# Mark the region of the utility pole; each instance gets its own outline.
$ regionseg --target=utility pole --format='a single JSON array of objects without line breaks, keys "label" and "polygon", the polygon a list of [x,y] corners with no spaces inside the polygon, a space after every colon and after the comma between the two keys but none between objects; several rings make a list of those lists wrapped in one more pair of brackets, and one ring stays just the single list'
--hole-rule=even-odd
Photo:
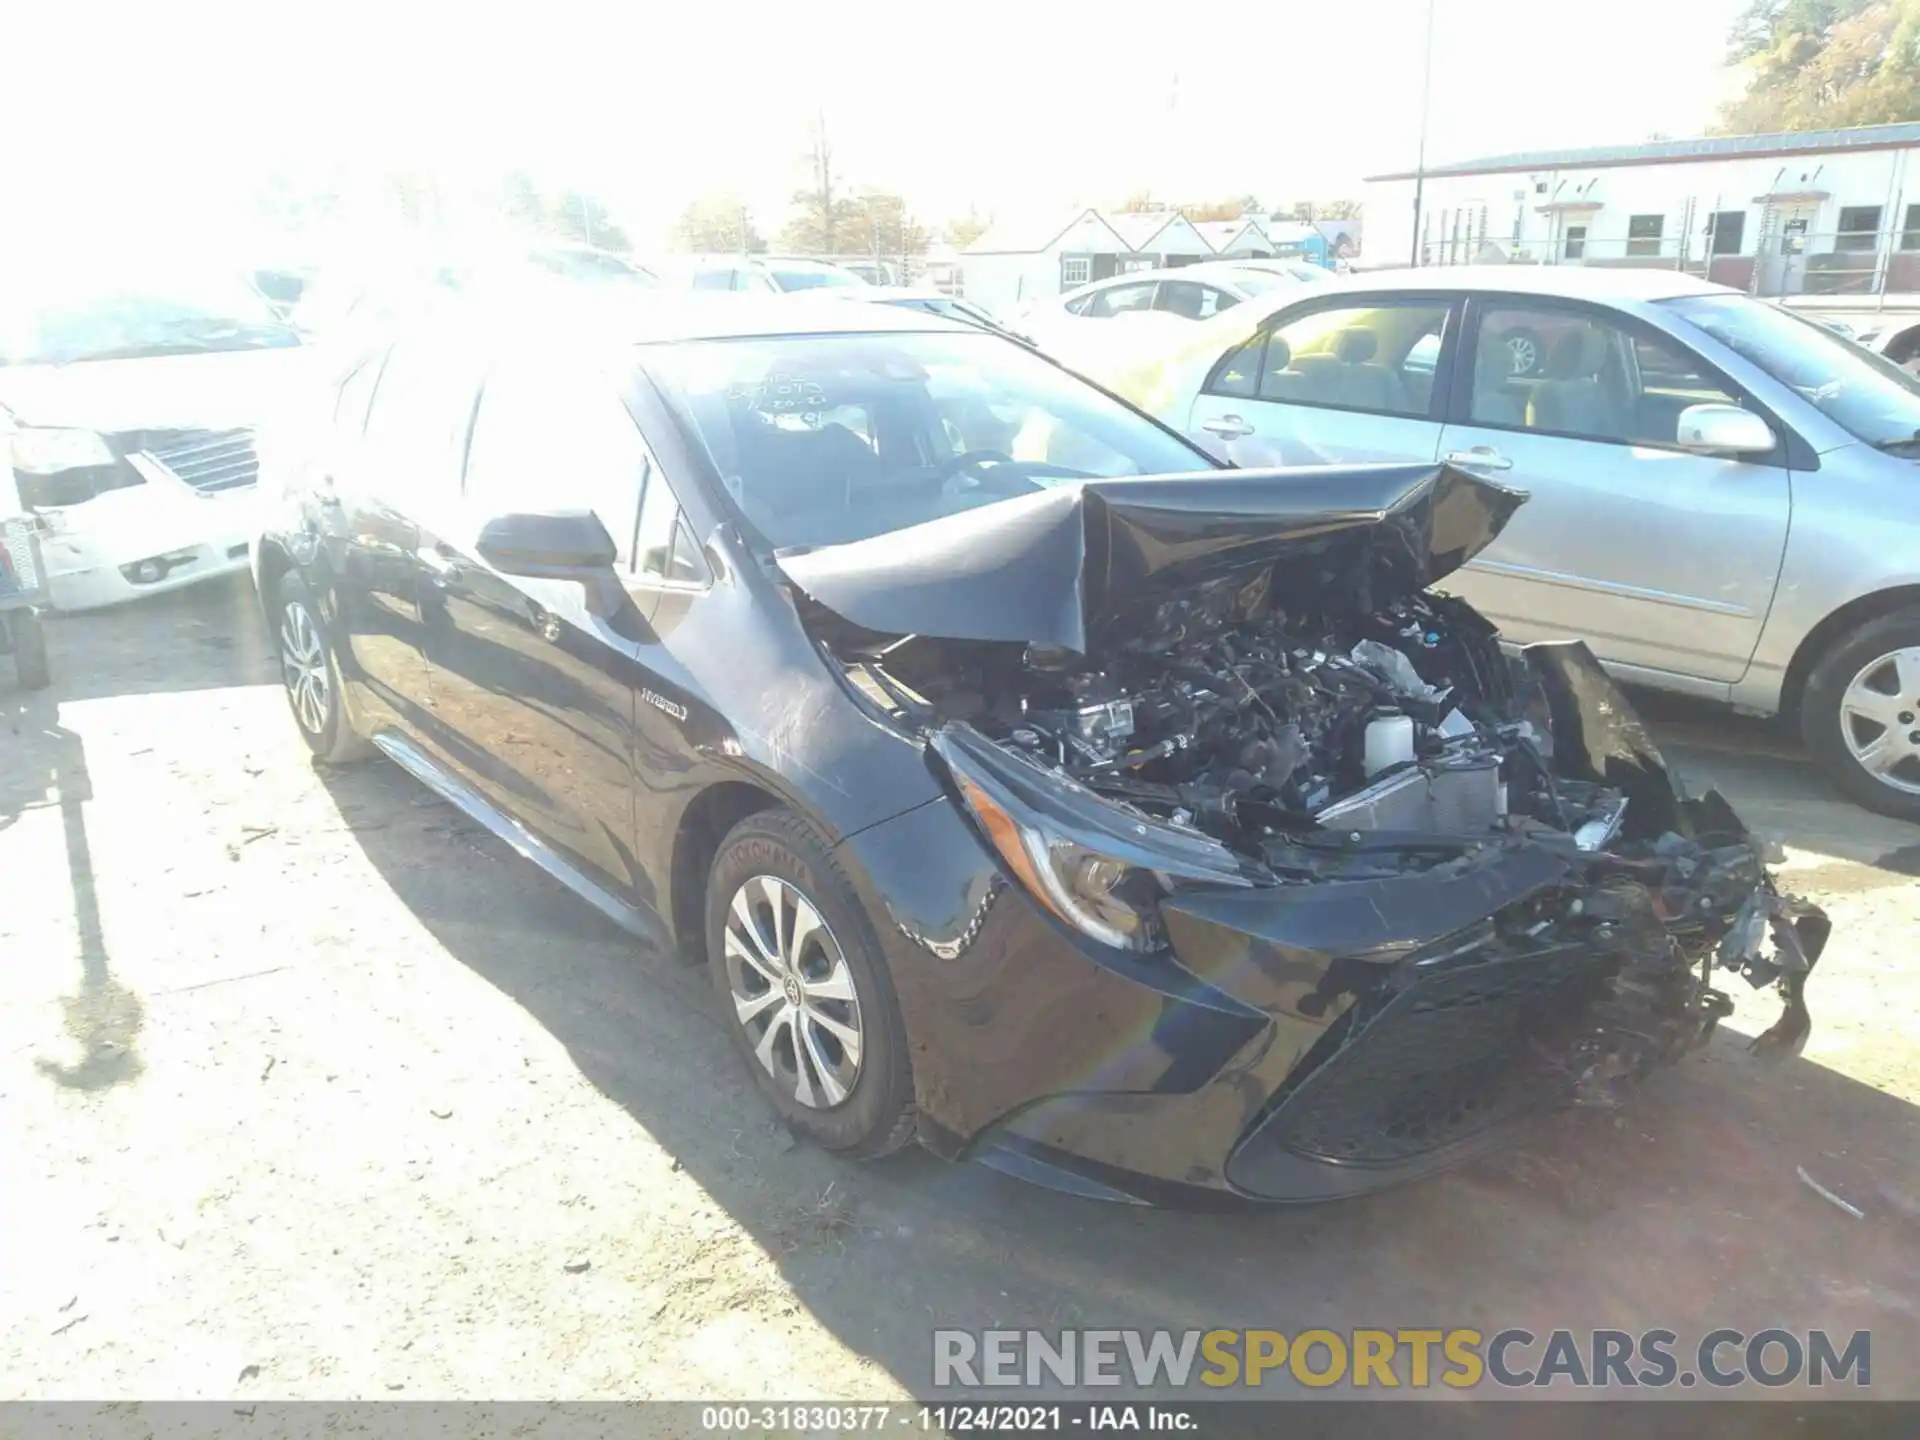
[{"label": "utility pole", "polygon": [[1411,264],[1417,268],[1421,262],[1421,227],[1422,221],[1425,159],[1432,73],[1434,25],[1437,0],[1428,0],[1423,70],[1422,96],[1413,205],[1413,230]]}]

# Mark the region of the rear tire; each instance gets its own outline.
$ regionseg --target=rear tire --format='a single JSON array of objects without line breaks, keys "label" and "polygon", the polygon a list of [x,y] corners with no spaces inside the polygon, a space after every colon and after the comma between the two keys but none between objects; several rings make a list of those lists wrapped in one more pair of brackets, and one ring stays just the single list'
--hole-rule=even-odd
[{"label": "rear tire", "polygon": [[37,612],[29,607],[13,611],[7,622],[17,679],[21,688],[29,691],[45,689],[52,683],[43,621]]},{"label": "rear tire", "polygon": [[912,1078],[904,1027],[886,965],[861,902],[826,841],[805,819],[787,809],[756,812],[736,825],[722,841],[710,871],[705,906],[706,956],[730,1032],[757,1086],[791,1128],[828,1150],[852,1158],[875,1158],[899,1149],[915,1136]]},{"label": "rear tire", "polygon": [[1810,673],[1802,698],[1799,717],[1804,742],[1815,760],[1841,790],[1865,808],[1894,818],[1920,822],[1920,608],[1907,608],[1867,621],[1842,635]]},{"label": "rear tire", "polygon": [[336,650],[314,594],[297,575],[286,574],[274,588],[273,639],[278,651],[284,684],[297,729],[315,758],[326,765],[345,765],[365,759],[374,752],[366,739],[355,732],[346,714]]}]

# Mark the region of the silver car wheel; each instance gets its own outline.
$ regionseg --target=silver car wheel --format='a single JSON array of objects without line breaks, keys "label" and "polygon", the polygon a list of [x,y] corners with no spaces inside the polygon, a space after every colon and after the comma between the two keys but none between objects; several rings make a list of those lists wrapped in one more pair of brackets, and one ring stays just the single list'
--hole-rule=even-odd
[{"label": "silver car wheel", "polygon": [[724,933],[724,960],[733,1005],[758,1063],[804,1107],[827,1110],[846,1101],[858,1078],[863,1054],[861,1008],[853,974],[841,947],[814,905],[796,887],[774,876],[758,875],[744,881],[732,898]]},{"label": "silver car wheel", "polygon": [[331,685],[324,643],[318,626],[304,604],[298,601],[290,601],[282,609],[280,630],[280,648],[283,677],[298,722],[312,737],[322,737],[331,712]]},{"label": "silver car wheel", "polygon": [[1506,342],[1510,357],[1510,375],[1523,376],[1532,373],[1538,362],[1538,347],[1530,337],[1516,335],[1508,338]]},{"label": "silver car wheel", "polygon": [[1920,795],[1920,647],[1907,647],[1880,656],[1862,667],[1848,684],[1840,697],[1840,733],[1853,759],[1880,783],[1903,792]]}]

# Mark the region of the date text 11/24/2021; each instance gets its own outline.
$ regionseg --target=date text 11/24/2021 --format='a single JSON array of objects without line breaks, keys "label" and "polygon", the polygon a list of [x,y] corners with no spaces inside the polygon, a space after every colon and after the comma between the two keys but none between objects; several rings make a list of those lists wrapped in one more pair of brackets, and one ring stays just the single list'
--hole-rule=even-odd
[{"label": "date text 11/24/2021", "polygon": [[1180,1406],[1139,1402],[1020,1405],[963,1402],[933,1405],[839,1404],[822,1403],[722,1405],[702,1407],[701,1429],[717,1433],[755,1433],[777,1432],[845,1434],[901,1430],[954,1435],[970,1433],[1104,1431],[1152,1431],[1166,1433],[1193,1433],[1200,1427],[1192,1412]]}]

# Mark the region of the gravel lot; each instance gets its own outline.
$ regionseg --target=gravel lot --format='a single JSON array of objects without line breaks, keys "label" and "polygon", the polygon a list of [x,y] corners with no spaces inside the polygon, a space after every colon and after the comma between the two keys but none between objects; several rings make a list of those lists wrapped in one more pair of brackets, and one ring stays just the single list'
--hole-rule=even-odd
[{"label": "gravel lot", "polygon": [[[0,1390],[5,1398],[901,1397],[928,1390],[933,1326],[1615,1326],[1874,1329],[1874,1392],[1920,1398],[1920,970],[1920,833],[1841,803],[1770,728],[1662,704],[1660,725],[1691,782],[1713,781],[1788,848],[1788,882],[1831,908],[1837,935],[1810,991],[1816,1029],[1804,1058],[1766,1069],[1742,1048],[1776,1013],[1772,995],[1744,996],[1729,1033],[1622,1114],[1559,1119],[1502,1156],[1419,1187],[1335,1208],[1230,1216],[1140,1212],[1081,1203],[920,1154],[852,1168],[791,1140],[757,1099],[709,1008],[704,976],[649,954],[391,766],[316,774],[285,715],[249,590],[221,587],[52,626],[55,689],[39,697],[0,684]],[[1868,1212],[1857,1221],[1811,1193],[1797,1165]]]}]

